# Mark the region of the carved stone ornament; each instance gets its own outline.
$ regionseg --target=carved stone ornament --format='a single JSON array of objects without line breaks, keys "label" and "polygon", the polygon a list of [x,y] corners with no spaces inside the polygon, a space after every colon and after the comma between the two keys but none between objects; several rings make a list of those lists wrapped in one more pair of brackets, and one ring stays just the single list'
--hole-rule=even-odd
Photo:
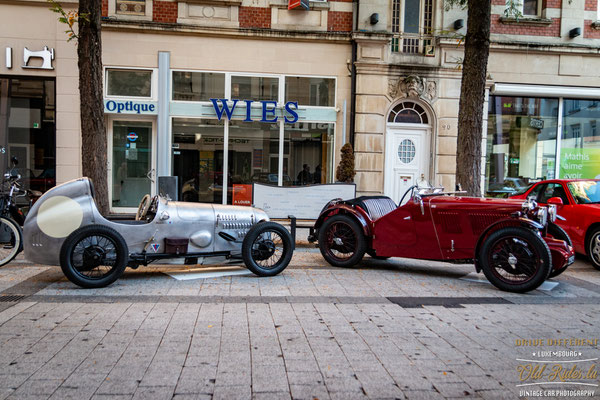
[{"label": "carved stone ornament", "polygon": [[392,99],[415,98],[420,98],[425,99],[431,102],[437,97],[437,86],[436,81],[414,75],[409,75],[409,76],[395,80],[390,79],[388,86],[388,94]]}]

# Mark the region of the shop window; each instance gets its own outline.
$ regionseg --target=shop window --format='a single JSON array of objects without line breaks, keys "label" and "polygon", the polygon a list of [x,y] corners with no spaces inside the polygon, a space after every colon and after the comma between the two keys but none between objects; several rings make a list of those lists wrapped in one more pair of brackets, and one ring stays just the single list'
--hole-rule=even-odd
[{"label": "shop window", "polygon": [[563,129],[561,133],[560,177],[581,179],[596,178],[600,177],[600,136],[597,131],[596,122],[600,115],[600,109],[598,100],[564,99],[563,112]]},{"label": "shop window", "polygon": [[107,96],[146,97],[152,97],[152,71],[148,70],[130,70],[106,69],[106,90]]},{"label": "shop window", "polygon": [[285,126],[284,171],[284,176],[289,175],[291,180],[297,185],[328,183],[333,182],[333,146],[334,124],[328,123],[307,123],[303,122]]},{"label": "shop window", "polygon": [[279,78],[263,77],[239,76],[231,76],[231,99],[237,99],[259,101],[268,100],[273,101],[277,101],[279,96],[278,97]]},{"label": "shop window", "polygon": [[331,78],[293,77],[285,77],[285,95],[286,101],[296,101],[301,105],[314,106],[335,107],[335,79]]},{"label": "shop window", "polygon": [[394,107],[390,113],[388,118],[388,122],[393,123],[407,123],[428,124],[428,118],[425,110],[418,104],[411,102],[402,102]]},{"label": "shop window", "polygon": [[[55,81],[51,79],[0,78],[0,159],[3,170],[7,169],[13,156],[18,159],[17,171],[22,177],[22,186],[26,189],[38,190],[44,192],[55,185],[56,149],[55,100]],[[24,198],[17,198],[17,202],[24,201]]]},{"label": "shop window", "polygon": [[433,17],[433,0],[393,0],[392,5],[392,33],[396,34],[392,41],[392,51],[413,54],[421,54],[427,51],[428,46],[432,45],[432,39],[425,36],[432,35]]},{"label": "shop window", "polygon": [[486,171],[486,196],[506,197],[520,191],[533,181],[544,179],[551,179],[555,177],[556,161],[556,144],[558,117],[558,99],[514,97],[490,96],[489,104]]},{"label": "shop window", "polygon": [[225,94],[225,74],[221,73],[193,72],[187,72],[173,71],[173,100],[188,101],[209,101],[210,98],[224,98]]}]

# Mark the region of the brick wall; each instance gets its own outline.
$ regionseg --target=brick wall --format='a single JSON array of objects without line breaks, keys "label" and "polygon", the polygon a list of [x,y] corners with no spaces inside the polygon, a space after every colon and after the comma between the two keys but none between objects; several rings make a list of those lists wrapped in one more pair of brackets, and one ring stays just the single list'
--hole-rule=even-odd
[{"label": "brick wall", "polygon": [[271,8],[257,7],[249,7],[239,6],[239,24],[240,28],[265,28],[267,29],[271,27]]},{"label": "brick wall", "polygon": [[588,11],[597,11],[598,0],[586,0],[585,3],[585,10]]},{"label": "brick wall", "polygon": [[337,32],[348,32],[352,31],[353,19],[352,12],[342,12],[328,11],[328,19],[327,23],[328,31]]},{"label": "brick wall", "polygon": [[176,2],[157,1],[155,0],[153,2],[153,21],[158,22],[177,23],[178,7]]},{"label": "brick wall", "polygon": [[108,0],[102,0],[102,16],[107,17],[108,15]]},{"label": "brick wall", "polygon": [[506,5],[506,0],[492,0],[492,5]]},{"label": "brick wall", "polygon": [[542,4],[542,8],[544,9],[549,8],[562,8],[562,0],[544,0]]},{"label": "brick wall", "polygon": [[592,23],[595,21],[589,20],[585,20],[584,23],[584,38],[593,39],[600,39],[600,30],[592,27]]},{"label": "brick wall", "polygon": [[493,14],[491,22],[491,33],[498,34],[524,35],[543,36],[549,36],[560,37],[560,18],[552,18],[552,23],[549,25],[533,25],[522,22],[523,23],[503,23],[500,21],[501,15]]}]

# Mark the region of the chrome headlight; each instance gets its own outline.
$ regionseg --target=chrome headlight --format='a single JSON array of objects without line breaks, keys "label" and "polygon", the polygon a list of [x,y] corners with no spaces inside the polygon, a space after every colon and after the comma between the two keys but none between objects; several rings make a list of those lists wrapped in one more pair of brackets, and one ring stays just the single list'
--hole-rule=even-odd
[{"label": "chrome headlight", "polygon": [[537,202],[532,198],[534,197],[530,197],[522,204],[522,208],[523,212],[527,213],[536,209],[538,205],[537,206]]},{"label": "chrome headlight", "polygon": [[548,205],[548,220],[553,223],[556,221],[557,217],[557,209],[556,205],[550,204],[552,205]]},{"label": "chrome headlight", "polygon": [[538,221],[541,225],[545,226],[547,225],[548,217],[548,209],[544,207],[540,207],[537,211],[536,216]]}]

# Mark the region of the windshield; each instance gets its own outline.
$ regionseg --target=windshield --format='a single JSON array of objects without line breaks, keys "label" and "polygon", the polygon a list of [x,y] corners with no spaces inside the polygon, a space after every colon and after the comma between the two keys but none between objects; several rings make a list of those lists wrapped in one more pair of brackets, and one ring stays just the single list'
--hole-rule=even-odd
[{"label": "windshield", "polygon": [[596,204],[600,203],[600,181],[576,181],[574,182],[569,182],[568,185],[570,191],[577,204]]},{"label": "windshield", "polygon": [[527,185],[518,189],[517,191],[512,194],[514,195],[520,195],[525,193],[535,184],[533,183],[528,185]]}]

